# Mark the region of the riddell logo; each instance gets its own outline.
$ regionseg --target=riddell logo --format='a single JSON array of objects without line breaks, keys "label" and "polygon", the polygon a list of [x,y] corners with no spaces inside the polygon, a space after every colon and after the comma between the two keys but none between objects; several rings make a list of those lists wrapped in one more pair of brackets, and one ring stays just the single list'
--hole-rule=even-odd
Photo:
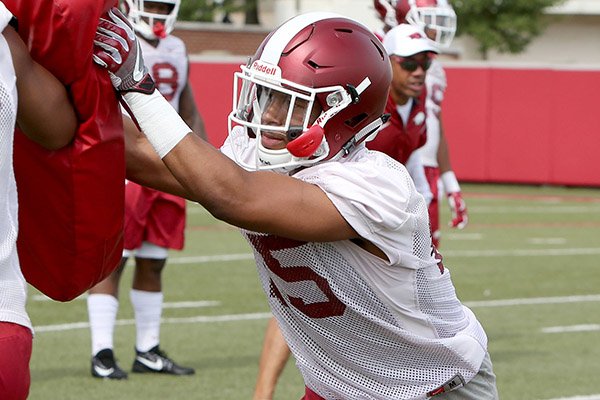
[{"label": "riddell logo", "polygon": [[424,37],[418,32],[416,32],[412,34],[409,37],[412,39],[420,39]]},{"label": "riddell logo", "polygon": [[279,67],[268,64],[261,63],[260,61],[254,61],[252,65],[251,69],[266,74],[275,76],[280,74],[278,74]]}]

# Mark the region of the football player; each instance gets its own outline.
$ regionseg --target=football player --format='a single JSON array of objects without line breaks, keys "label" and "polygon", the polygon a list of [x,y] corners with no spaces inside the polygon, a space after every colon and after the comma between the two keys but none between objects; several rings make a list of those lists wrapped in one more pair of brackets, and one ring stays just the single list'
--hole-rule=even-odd
[{"label": "football player", "polygon": [[31,357],[33,328],[26,310],[27,284],[23,276],[17,252],[18,220],[18,198],[13,166],[13,143],[16,123],[27,136],[46,149],[56,150],[70,144],[79,123],[65,88],[55,77],[30,57],[29,50],[11,25],[16,26],[16,20],[0,0],[0,186],[2,190],[0,197],[0,398],[10,400],[23,400],[28,397],[30,382],[29,362]]},{"label": "football player", "polygon": [[[423,145],[427,139],[425,100],[426,96],[425,83],[427,72],[432,61],[433,54],[437,53],[437,48],[419,27],[403,24],[389,31],[383,39],[383,45],[392,63],[392,81],[386,103],[385,113],[391,117],[373,139],[366,143],[367,149],[380,151],[388,155],[405,166],[414,182],[418,192],[423,195],[427,204],[431,201],[431,193],[417,149]],[[267,327],[259,367],[259,371],[255,388],[255,400],[272,399],[275,385],[285,365],[285,361],[289,353],[274,321],[270,321]]]},{"label": "football player", "polygon": [[[458,300],[449,274],[431,241],[426,204],[403,165],[385,154],[367,149],[363,143],[374,135],[388,117],[383,113],[392,76],[390,61],[382,44],[365,25],[333,13],[308,13],[294,17],[270,33],[247,64],[235,75],[233,107],[228,138],[220,152],[192,133],[175,112],[164,107],[165,100],[147,84],[136,47],[117,12],[101,21],[97,39],[96,59],[114,76],[113,82],[142,129],[145,138],[127,130],[137,139],[127,151],[143,153],[150,170],[158,168],[159,158],[181,186],[176,191],[203,205],[214,216],[240,228],[254,251],[258,272],[272,311],[305,379],[305,400],[370,398],[375,399],[472,399],[498,399],[485,332],[473,313]],[[168,176],[141,174],[134,178],[159,187],[177,186]],[[147,139],[155,153],[148,155]]]},{"label": "football player", "polygon": [[[429,212],[434,245],[438,246],[441,237],[439,207],[439,201],[443,193],[446,194],[452,215],[449,225],[455,228],[462,229],[467,225],[468,217],[466,204],[463,198],[460,186],[451,167],[449,151],[443,128],[442,117],[442,103],[447,85],[446,75],[441,63],[437,58],[433,58],[431,65],[426,77],[427,95],[426,101],[427,113],[427,140],[425,144],[418,152],[423,164],[432,195],[432,200],[429,205]],[[456,29],[456,15],[448,0],[374,0],[374,6],[378,16],[384,24],[383,31],[386,32],[399,24],[409,24],[420,27],[425,30],[429,38],[442,48],[449,47],[454,37]]]},{"label": "football player", "polygon": [[[126,379],[128,374],[116,363],[113,348],[113,335],[118,307],[118,286],[125,264],[130,256],[135,256],[135,271],[130,296],[134,311],[136,324],[136,356],[132,368],[132,372],[152,372],[176,375],[187,375],[195,373],[192,368],[180,366],[167,356],[159,345],[160,322],[163,304],[162,273],[167,260],[168,249],[182,250],[184,243],[184,233],[186,218],[186,204],[183,198],[142,186],[130,181],[125,186],[125,211],[124,250],[120,265],[111,275],[91,289],[87,299],[92,341],[91,375],[95,377],[113,379]],[[182,40],[172,35],[181,0],[124,0],[121,6],[135,30],[146,64],[160,92],[193,130],[206,139],[203,122],[198,112],[189,81],[189,64],[186,49]],[[136,168],[135,163],[128,164]]]}]

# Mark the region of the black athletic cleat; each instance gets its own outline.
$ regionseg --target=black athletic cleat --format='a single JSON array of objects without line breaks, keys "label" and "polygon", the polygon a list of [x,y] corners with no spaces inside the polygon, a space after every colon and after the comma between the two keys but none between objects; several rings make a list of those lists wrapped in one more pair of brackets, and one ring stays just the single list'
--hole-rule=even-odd
[{"label": "black athletic cleat", "polygon": [[118,380],[127,379],[127,373],[119,367],[115,360],[113,352],[111,349],[103,349],[93,356],[91,362],[91,373],[93,377]]},{"label": "black athletic cleat", "polygon": [[136,356],[132,368],[132,372],[139,373],[160,373],[176,375],[192,375],[196,371],[192,368],[179,366],[168,357],[166,353],[161,350],[158,345],[146,352],[140,352],[136,350]]}]

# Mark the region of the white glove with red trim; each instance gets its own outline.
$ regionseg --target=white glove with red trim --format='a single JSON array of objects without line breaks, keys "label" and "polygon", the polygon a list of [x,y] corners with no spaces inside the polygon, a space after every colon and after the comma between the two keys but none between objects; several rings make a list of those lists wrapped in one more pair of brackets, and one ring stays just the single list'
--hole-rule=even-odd
[{"label": "white glove with red trim", "polygon": [[94,51],[93,58],[94,62],[108,70],[114,87],[120,92],[134,91],[149,94],[155,90],[155,84],[145,66],[140,47],[139,40],[135,34],[133,27],[124,15],[114,7],[100,18],[94,41]]},{"label": "white glove with red trim", "polygon": [[440,176],[444,187],[444,191],[446,192],[450,208],[452,215],[452,219],[448,225],[453,228],[462,229],[468,224],[468,217],[466,204],[462,196],[460,187],[453,171],[447,171]]}]

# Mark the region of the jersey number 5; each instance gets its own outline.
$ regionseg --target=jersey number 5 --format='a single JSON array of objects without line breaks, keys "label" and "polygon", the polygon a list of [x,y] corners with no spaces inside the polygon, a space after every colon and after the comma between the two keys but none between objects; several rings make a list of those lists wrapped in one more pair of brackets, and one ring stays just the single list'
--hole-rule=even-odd
[{"label": "jersey number 5", "polygon": [[292,266],[282,267],[280,263],[273,255],[273,251],[295,248],[306,244],[307,243],[273,236],[266,236],[249,234],[249,239],[254,248],[261,254],[269,270],[283,280],[290,283],[308,281],[312,281],[327,299],[327,301],[311,303],[307,303],[302,299],[298,297],[287,296],[287,301],[271,282],[272,289],[284,306],[289,306],[290,304],[304,314],[311,318],[324,318],[342,315],[346,307],[334,294],[326,279],[319,275],[308,266]]}]

